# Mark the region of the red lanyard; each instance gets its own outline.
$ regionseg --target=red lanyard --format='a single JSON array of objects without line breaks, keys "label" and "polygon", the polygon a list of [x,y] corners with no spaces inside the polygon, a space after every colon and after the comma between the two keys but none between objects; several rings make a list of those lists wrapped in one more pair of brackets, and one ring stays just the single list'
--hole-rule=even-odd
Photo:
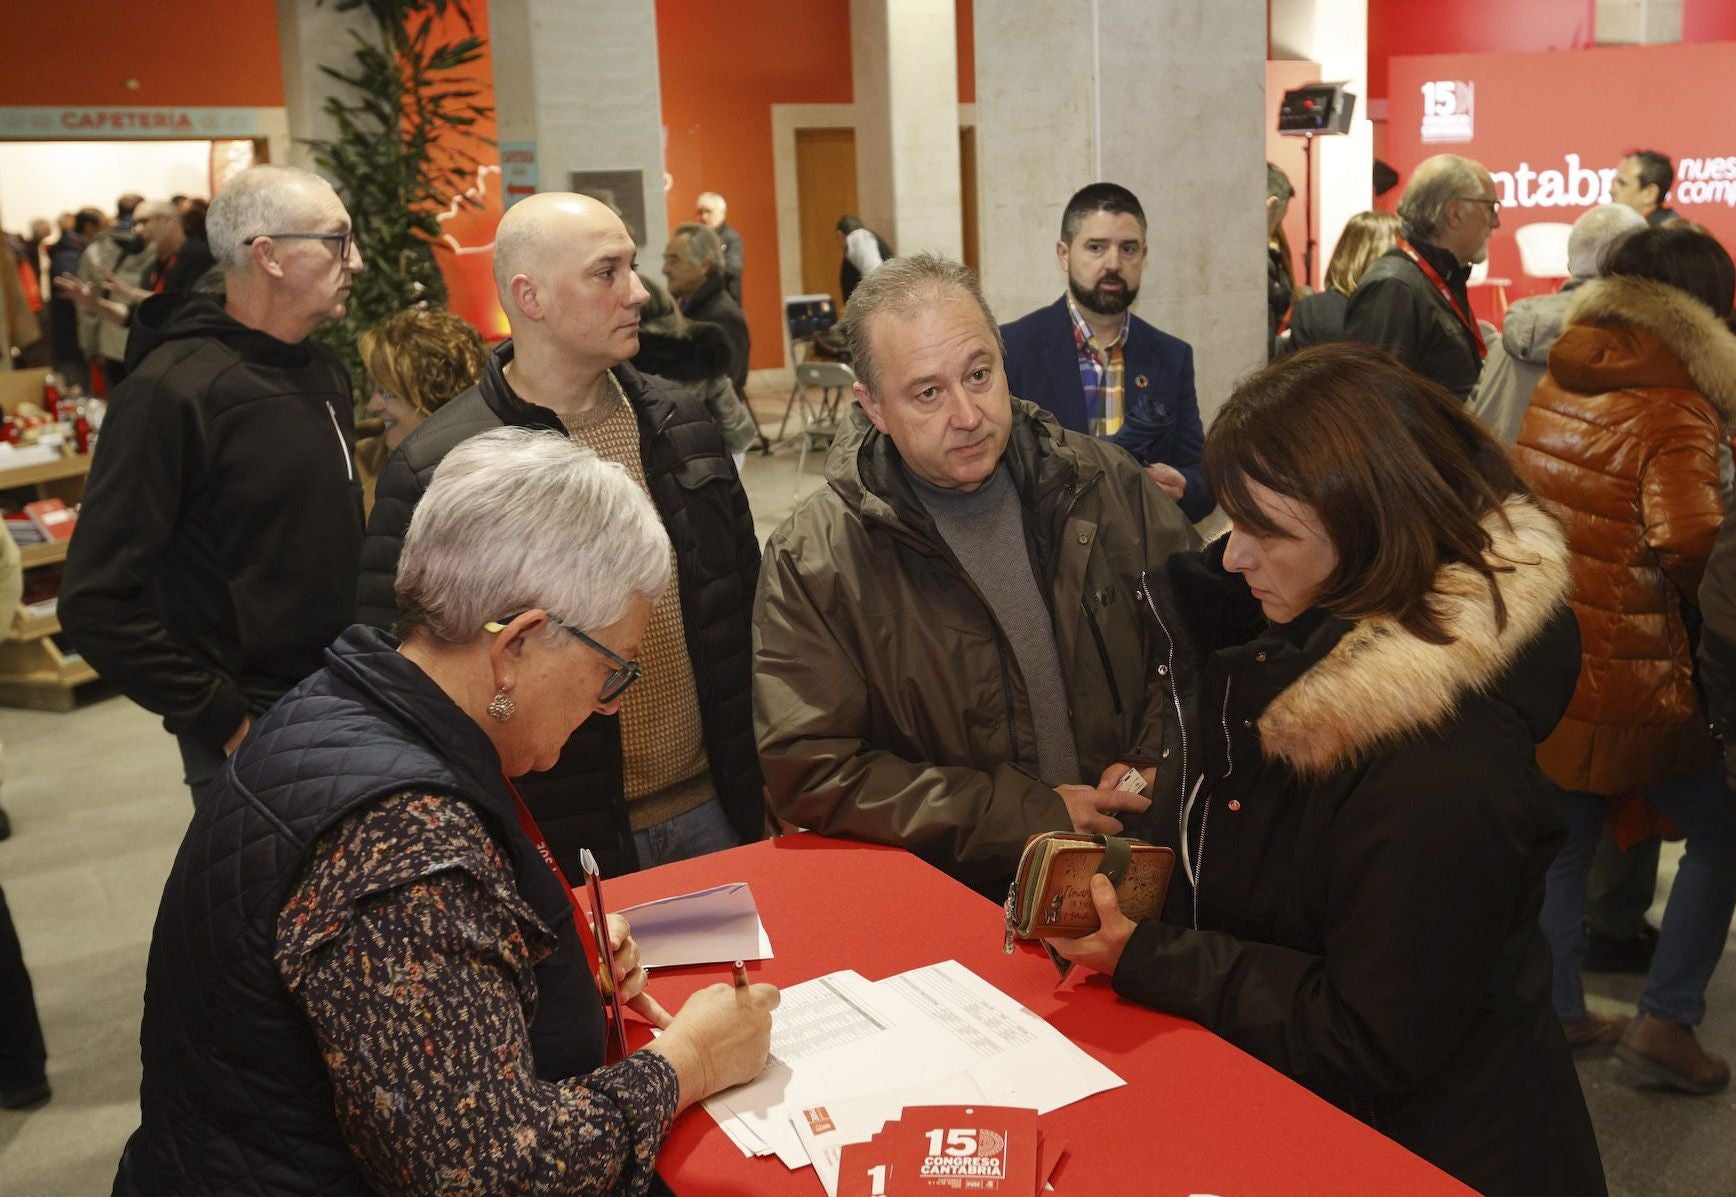
[{"label": "red lanyard", "polygon": [[1479,324],[1451,291],[1437,270],[1419,253],[1405,241],[1401,239],[1396,242],[1397,247],[1417,266],[1447,302],[1472,336],[1480,360],[1486,357],[1487,350]]},{"label": "red lanyard", "polygon": [[[502,780],[513,797],[520,828],[533,844],[566,893],[572,909],[574,922],[585,956],[585,967],[589,969],[593,961],[602,968],[611,968],[610,955],[601,952],[597,938],[598,934],[607,935],[607,927],[592,928],[571,886],[548,845],[545,837],[516,788],[503,776]],[[620,1002],[610,977],[610,997],[614,1015],[614,1042],[618,1049],[617,1060],[627,1054],[625,1025],[620,1013]]]}]

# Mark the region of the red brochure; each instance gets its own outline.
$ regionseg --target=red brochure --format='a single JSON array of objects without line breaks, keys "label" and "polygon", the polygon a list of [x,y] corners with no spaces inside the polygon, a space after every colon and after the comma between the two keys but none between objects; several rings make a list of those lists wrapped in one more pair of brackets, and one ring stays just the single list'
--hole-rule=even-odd
[{"label": "red brochure", "polygon": [[843,1147],[840,1158],[839,1197],[909,1197],[913,1195],[992,1194],[1024,1197],[1038,1193],[1036,1112],[1031,1109],[975,1105],[906,1107],[900,1119],[889,1123],[868,1142]]}]

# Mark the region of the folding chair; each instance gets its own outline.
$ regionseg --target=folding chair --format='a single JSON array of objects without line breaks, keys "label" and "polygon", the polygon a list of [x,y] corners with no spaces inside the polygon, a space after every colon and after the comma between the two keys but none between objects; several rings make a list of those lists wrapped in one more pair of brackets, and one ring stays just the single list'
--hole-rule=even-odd
[{"label": "folding chair", "polygon": [[[796,381],[792,399],[799,404],[802,415],[801,443],[797,471],[798,481],[805,466],[806,455],[822,440],[829,446],[837,432],[845,405],[853,391],[855,376],[851,367],[842,363],[804,361],[795,366]],[[820,393],[816,403],[810,397],[815,390]]]}]

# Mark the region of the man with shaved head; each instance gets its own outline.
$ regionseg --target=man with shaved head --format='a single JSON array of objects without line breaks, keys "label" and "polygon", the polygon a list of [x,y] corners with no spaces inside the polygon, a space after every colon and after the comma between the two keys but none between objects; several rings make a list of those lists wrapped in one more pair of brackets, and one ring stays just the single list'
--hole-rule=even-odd
[{"label": "man with shaved head", "polygon": [[333,353],[309,339],[317,327],[344,314],[352,279],[363,267],[346,208],[328,183],[307,171],[261,165],[237,174],[213,200],[206,220],[210,246],[225,278],[224,295],[171,290],[145,299],[135,311],[127,347],[128,378],[117,388],[92,464],[59,598],[58,615],[69,638],[104,678],[162,719],[179,741],[187,782],[198,805],[256,716],[321,664],[324,649],[349,624],[362,526],[360,490],[353,466],[353,401],[347,376]]},{"label": "man with shaved head", "polygon": [[480,382],[439,409],[404,440],[383,469],[363,551],[358,618],[389,629],[399,617],[393,583],[402,542],[416,504],[446,453],[472,435],[501,426],[546,428],[570,437],[625,468],[648,492],[671,535],[674,583],[655,608],[640,652],[645,678],[623,695],[618,715],[592,717],[579,727],[553,770],[522,779],[518,786],[564,870],[577,876],[579,848],[592,849],[606,875],[701,854],[759,838],[764,822],[761,776],[753,738],[750,693],[751,609],[760,556],[747,501],[715,423],[701,398],[672,383],[640,373],[628,363],[637,351],[640,310],[648,295],[634,270],[636,247],[621,219],[605,204],[583,195],[546,192],[521,201],[508,211],[496,232],[494,277],[512,337],[493,352]]},{"label": "man with shaved head", "polygon": [[1467,283],[1473,265],[1484,261],[1489,237],[1500,224],[1500,206],[1490,174],[1481,163],[1446,153],[1425,160],[1415,171],[1398,206],[1402,235],[1397,245],[1368,267],[1347,307],[1344,339],[1372,344],[1391,353],[1416,372],[1467,400],[1477,382],[1486,353],[1484,337],[1468,302]]}]

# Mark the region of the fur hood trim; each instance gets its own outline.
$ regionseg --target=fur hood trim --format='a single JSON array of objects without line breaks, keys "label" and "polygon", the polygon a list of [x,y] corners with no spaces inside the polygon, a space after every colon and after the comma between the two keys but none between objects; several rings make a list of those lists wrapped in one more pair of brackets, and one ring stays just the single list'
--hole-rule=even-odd
[{"label": "fur hood trim", "polygon": [[1736,418],[1736,334],[1704,304],[1677,288],[1655,280],[1614,275],[1596,280],[1576,289],[1566,311],[1567,324],[1627,324],[1641,328],[1657,336],[1682,363],[1702,394],[1720,411],[1727,423]]},{"label": "fur hood trim", "polygon": [[1300,776],[1320,776],[1408,735],[1444,725],[1467,693],[1487,691],[1505,674],[1521,650],[1541,632],[1568,596],[1571,580],[1570,556],[1560,526],[1529,498],[1514,496],[1503,505],[1511,532],[1494,513],[1483,521],[1494,542],[1489,560],[1512,569],[1495,575],[1509,615],[1505,629],[1497,633],[1487,581],[1467,565],[1446,565],[1437,574],[1434,600],[1453,641],[1445,645],[1426,644],[1388,616],[1360,620],[1322,659],[1272,700],[1258,721],[1265,755],[1286,761]]}]

